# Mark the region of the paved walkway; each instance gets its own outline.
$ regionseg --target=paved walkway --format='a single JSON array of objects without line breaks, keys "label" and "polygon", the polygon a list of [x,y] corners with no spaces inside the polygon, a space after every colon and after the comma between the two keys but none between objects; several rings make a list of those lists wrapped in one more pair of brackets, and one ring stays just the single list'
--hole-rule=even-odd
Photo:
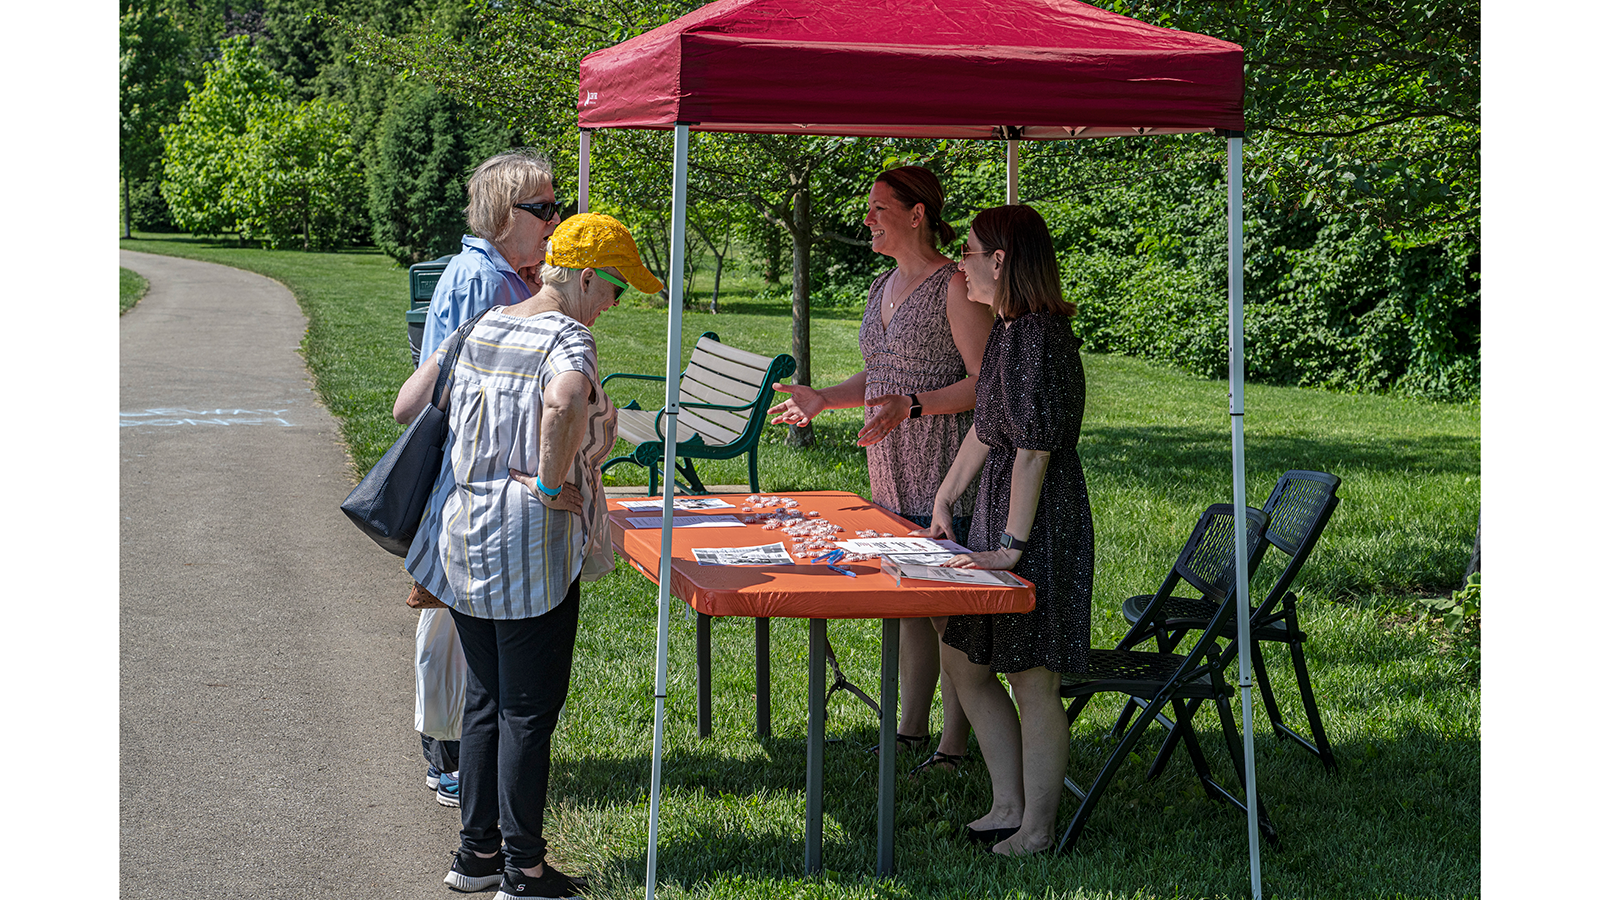
[{"label": "paved walkway", "polygon": [[412,728],[414,613],[402,603],[409,583],[398,562],[359,533],[336,508],[352,486],[335,421],[316,399],[297,349],[306,323],[289,291],[267,278],[211,264],[123,251],[121,261],[151,282],[149,294],[121,320],[121,694],[120,753],[121,897],[128,898],[450,897],[441,879],[460,824],[456,810],[440,807],[422,786],[423,764]]}]

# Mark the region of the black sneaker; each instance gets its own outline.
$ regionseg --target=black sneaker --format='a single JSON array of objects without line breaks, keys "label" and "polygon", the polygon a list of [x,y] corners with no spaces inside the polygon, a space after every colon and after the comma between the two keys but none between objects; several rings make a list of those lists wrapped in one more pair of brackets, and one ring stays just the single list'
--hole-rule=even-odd
[{"label": "black sneaker", "polygon": [[505,866],[500,888],[494,900],[519,900],[523,898],[536,898],[540,900],[581,900],[583,893],[588,887],[587,879],[579,877],[570,877],[560,872],[545,861],[543,875],[537,878],[530,877],[517,867],[509,865]]},{"label": "black sneaker", "polygon": [[483,858],[469,850],[460,849],[454,852],[454,860],[444,879],[444,883],[452,889],[463,892],[476,892],[488,890],[501,882],[505,868],[503,852],[497,851],[493,857]]}]

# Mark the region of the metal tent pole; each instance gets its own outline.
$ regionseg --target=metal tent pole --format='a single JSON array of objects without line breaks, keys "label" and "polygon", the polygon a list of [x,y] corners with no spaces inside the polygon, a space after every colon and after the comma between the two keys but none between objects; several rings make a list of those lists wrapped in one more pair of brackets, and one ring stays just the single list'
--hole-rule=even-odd
[{"label": "metal tent pole", "polygon": [[586,214],[589,210],[589,199],[588,194],[590,174],[590,150],[592,133],[590,129],[579,129],[579,162],[577,212]]},{"label": "metal tent pole", "polygon": [[1007,143],[1007,205],[1016,205],[1020,204],[1019,181],[1019,150],[1020,140],[1011,138]]},{"label": "metal tent pole", "polygon": [[1245,799],[1247,811],[1252,897],[1258,900],[1262,897],[1260,870],[1259,818],[1257,802],[1253,728],[1249,582],[1243,425],[1244,346],[1243,329],[1243,221],[1242,196],[1242,133],[1230,132],[1228,136],[1228,213],[1229,389],[1232,442],[1232,476],[1234,497],[1236,609],[1240,692],[1242,701],[1242,724],[1245,764]]},{"label": "metal tent pole", "polygon": [[654,702],[654,730],[646,880],[646,900],[654,900],[658,857],[657,852],[663,758],[664,704],[666,697],[668,662],[668,630],[670,618],[671,551],[675,481],[676,424],[679,411],[679,392],[677,369],[680,360],[686,237],[687,169],[689,131],[686,124],[676,124],[674,132],[674,159],[672,197],[670,299],[666,383],[662,500],[663,504],[658,599],[657,650]]}]

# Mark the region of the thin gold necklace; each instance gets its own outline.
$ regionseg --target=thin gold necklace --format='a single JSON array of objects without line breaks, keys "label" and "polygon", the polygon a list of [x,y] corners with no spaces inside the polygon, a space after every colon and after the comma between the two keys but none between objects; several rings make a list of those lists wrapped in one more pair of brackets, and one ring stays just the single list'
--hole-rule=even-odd
[{"label": "thin gold necklace", "polygon": [[[921,277],[912,282],[910,288],[901,295],[898,300],[892,298],[888,305],[891,314],[897,305],[904,302],[920,283],[925,279],[930,267],[926,265],[920,273]],[[903,271],[897,266],[894,274],[895,284],[895,294],[901,294],[900,278]]]}]

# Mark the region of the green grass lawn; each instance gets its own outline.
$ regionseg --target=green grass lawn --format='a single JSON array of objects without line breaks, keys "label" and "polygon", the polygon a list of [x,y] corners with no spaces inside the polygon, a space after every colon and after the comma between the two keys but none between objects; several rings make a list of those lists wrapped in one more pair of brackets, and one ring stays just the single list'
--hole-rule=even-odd
[{"label": "green grass lawn", "polygon": [[147,291],[149,286],[147,281],[137,273],[125,268],[119,268],[119,277],[120,308],[119,315],[125,313],[135,305],[144,295]]},{"label": "green grass lawn", "polygon": [[[1448,594],[1460,580],[1476,526],[1480,485],[1479,407],[1248,385],[1244,396],[1249,498],[1259,505],[1284,469],[1321,469],[1342,477],[1341,504],[1297,586],[1317,694],[1341,770],[1330,777],[1310,754],[1275,741],[1257,708],[1258,776],[1283,847],[1262,851],[1266,894],[1281,897],[1467,897],[1479,894],[1480,692],[1475,645],[1421,613],[1417,598]],[[960,826],[987,808],[988,786],[981,769],[900,788],[896,877],[875,881],[875,761],[862,750],[877,739],[871,711],[840,694],[830,710],[824,854],[825,876],[802,876],[805,623],[773,621],[774,736],[754,738],[753,626],[749,620],[718,621],[714,646],[715,735],[704,742],[694,732],[693,622],[675,613],[660,865],[662,897],[1022,897],[1145,898],[1249,896],[1244,819],[1208,800],[1180,760],[1152,783],[1133,762],[1099,806],[1074,854],[1007,861],[984,857],[958,841]],[[1094,645],[1111,646],[1125,630],[1120,601],[1155,589],[1203,507],[1230,499],[1227,387],[1132,359],[1093,355],[1085,358],[1089,397],[1081,447],[1097,526]],[[572,698],[556,739],[549,833],[555,863],[594,874],[594,897],[642,896],[648,801],[655,587],[626,565],[585,591]],[[407,273],[379,254],[268,252],[182,238],[147,236],[122,246],[234,265],[274,277],[293,290],[311,322],[303,349],[325,403],[342,422],[356,473],[370,466],[399,432],[388,414],[396,389],[412,367],[403,327]],[[832,412],[819,419],[813,448],[789,449],[780,429],[768,429],[761,448],[764,491],[840,488],[868,494],[864,453],[853,444],[860,413]],[[789,350],[788,304],[753,299],[755,284],[734,279],[718,315],[690,311],[684,325],[686,350],[702,330],[763,354]],[[662,372],[665,362],[666,312],[632,303],[604,314],[596,327],[602,371]],[[813,317],[814,382],[828,384],[859,369],[858,311],[828,311]],[[878,666],[877,622],[835,622],[829,631],[844,670],[871,692]],[[1102,698],[1075,724],[1072,776],[1091,781],[1118,706]],[[1267,648],[1269,670],[1292,725],[1303,725],[1286,654]],[[743,483],[743,462],[705,466],[706,483]],[[1216,765],[1225,760],[1212,713],[1201,713],[1199,729]],[[613,472],[637,484],[643,473],[621,466]]]}]

